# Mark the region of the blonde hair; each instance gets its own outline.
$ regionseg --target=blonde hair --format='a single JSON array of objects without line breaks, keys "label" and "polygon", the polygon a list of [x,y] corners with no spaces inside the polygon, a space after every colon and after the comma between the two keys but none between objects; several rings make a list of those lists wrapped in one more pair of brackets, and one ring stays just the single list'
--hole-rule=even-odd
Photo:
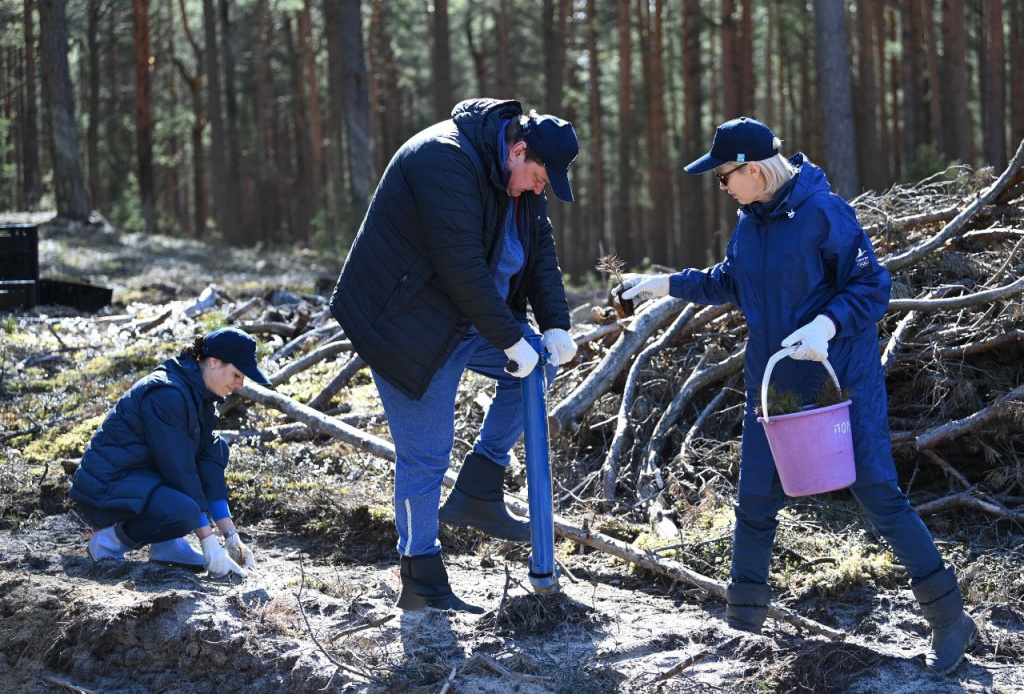
[{"label": "blonde hair", "polygon": [[[796,175],[798,169],[789,162],[783,155],[779,153],[767,159],[756,162],[762,171],[765,181],[763,193],[769,197],[773,197],[786,183]],[[775,149],[780,148],[782,142],[777,136],[772,144]],[[738,165],[743,162],[733,162]]]}]

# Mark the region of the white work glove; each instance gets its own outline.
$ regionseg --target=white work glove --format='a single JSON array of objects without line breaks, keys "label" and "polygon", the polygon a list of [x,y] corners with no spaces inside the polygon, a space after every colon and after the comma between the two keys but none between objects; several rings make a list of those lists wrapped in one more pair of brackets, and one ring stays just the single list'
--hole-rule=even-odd
[{"label": "white work glove", "polygon": [[828,341],[836,334],[836,327],[832,320],[824,315],[819,315],[811,322],[798,329],[781,341],[781,346],[786,347],[801,345],[790,357],[799,360],[826,361],[828,354]]},{"label": "white work glove", "polygon": [[530,374],[539,361],[539,355],[535,349],[527,342],[525,338],[520,338],[520,340],[511,347],[503,351],[511,364],[514,365],[514,369],[510,370],[506,366],[506,370],[512,375],[519,378],[524,378]]},{"label": "white work glove", "polygon": [[220,578],[231,572],[235,573],[244,578],[248,575],[236,562],[232,560],[227,551],[220,543],[215,535],[212,534],[200,540],[205,562],[205,567],[211,576],[215,578]]},{"label": "white work glove", "polygon": [[251,570],[255,565],[252,551],[241,540],[237,531],[225,539],[225,547],[231,559],[239,565]]},{"label": "white work glove", "polygon": [[660,298],[668,295],[670,288],[670,275],[664,274],[660,275],[637,275],[625,280],[622,285],[622,289],[619,294],[620,299],[641,301]]},{"label": "white work glove", "polygon": [[568,332],[562,329],[554,328],[543,331],[542,343],[550,356],[549,362],[554,365],[557,366],[567,363],[573,359],[577,351],[577,345]]}]

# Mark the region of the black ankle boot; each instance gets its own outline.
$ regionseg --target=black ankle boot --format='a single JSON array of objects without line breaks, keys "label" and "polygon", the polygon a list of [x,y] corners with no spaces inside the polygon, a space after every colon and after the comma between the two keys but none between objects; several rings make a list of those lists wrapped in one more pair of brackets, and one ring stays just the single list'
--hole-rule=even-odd
[{"label": "black ankle boot", "polygon": [[763,624],[767,616],[771,597],[771,590],[766,584],[750,583],[736,583],[730,582],[726,588],[726,596],[727,604],[726,613],[728,625],[734,629],[745,631],[756,634],[761,634]]},{"label": "black ankle boot", "polygon": [[476,528],[493,537],[506,540],[525,542],[530,540],[530,522],[517,519],[508,513],[504,502],[503,487],[505,468],[476,453],[472,453],[466,457],[454,487],[439,513],[439,520],[448,525]]},{"label": "black ankle boot", "polygon": [[966,650],[977,637],[978,630],[975,622],[964,610],[963,599],[953,568],[947,567],[911,586],[926,619],[933,630],[929,651],[926,655],[926,665],[939,674],[948,674],[958,666],[963,658]]},{"label": "black ankle boot", "polygon": [[401,556],[400,569],[402,589],[396,606],[404,610],[420,610],[426,607],[463,611],[474,614],[483,614],[484,608],[465,603],[452,592],[440,552],[434,554],[414,556]]}]

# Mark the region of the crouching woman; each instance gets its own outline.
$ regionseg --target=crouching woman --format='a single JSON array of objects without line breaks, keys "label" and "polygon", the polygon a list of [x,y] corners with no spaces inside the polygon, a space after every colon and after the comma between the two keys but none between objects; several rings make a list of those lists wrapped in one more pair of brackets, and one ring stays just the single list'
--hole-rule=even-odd
[{"label": "crouching woman", "polygon": [[[256,363],[256,340],[236,328],[221,328],[197,339],[177,356],[162,363],[153,372],[136,382],[116,403],[94,435],[73,478],[70,494],[83,518],[95,528],[87,549],[92,560],[111,559],[123,562],[125,553],[149,545],[150,561],[207,571],[216,578],[232,572],[244,577],[254,563],[252,552],[242,542],[230,516],[225,471],[229,456],[227,443],[213,433],[216,416],[214,404],[242,386],[246,377],[266,386],[269,382]],[[194,531],[203,550],[200,555],[184,537]],[[211,528],[210,516],[226,541],[223,547]]]}]

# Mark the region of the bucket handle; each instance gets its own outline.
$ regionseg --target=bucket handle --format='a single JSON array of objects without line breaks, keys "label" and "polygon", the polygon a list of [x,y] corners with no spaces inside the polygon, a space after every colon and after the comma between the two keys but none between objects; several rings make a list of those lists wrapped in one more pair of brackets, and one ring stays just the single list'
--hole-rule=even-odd
[{"label": "bucket handle", "polygon": [[[769,360],[766,366],[761,386],[762,416],[765,423],[770,423],[768,411],[768,388],[772,371],[775,365],[782,359],[791,355],[796,352],[799,347],[797,344],[793,346],[784,348],[773,355]],[[837,390],[841,388],[839,381],[833,368],[827,359],[820,362],[827,371],[835,383]]]}]

